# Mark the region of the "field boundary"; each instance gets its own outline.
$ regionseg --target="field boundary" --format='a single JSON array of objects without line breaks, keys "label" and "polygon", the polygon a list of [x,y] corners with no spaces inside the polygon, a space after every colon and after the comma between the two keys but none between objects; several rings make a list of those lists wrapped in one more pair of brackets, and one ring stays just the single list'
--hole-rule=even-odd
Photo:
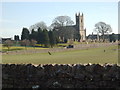
[{"label": "field boundary", "polygon": [[105,47],[116,45],[118,45],[118,43],[96,43],[92,44],[84,44],[74,45],[74,48],[65,48],[67,47],[61,48],[55,48],[43,49],[37,50],[39,49],[35,49],[29,50],[31,49],[25,50],[20,50],[12,51],[8,51],[1,54],[5,55],[9,55],[7,54],[12,55],[16,54],[14,55],[21,54],[26,54],[37,53],[41,53],[54,52],[60,52],[64,51],[77,50],[87,49],[92,48]]}]

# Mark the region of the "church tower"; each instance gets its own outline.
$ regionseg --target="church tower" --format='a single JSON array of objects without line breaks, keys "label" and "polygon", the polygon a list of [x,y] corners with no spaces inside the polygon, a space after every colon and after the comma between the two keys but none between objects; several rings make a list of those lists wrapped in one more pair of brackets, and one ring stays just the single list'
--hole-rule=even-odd
[{"label": "church tower", "polygon": [[76,16],[76,27],[77,33],[79,33],[81,38],[80,41],[85,41],[86,39],[86,29],[84,29],[84,17],[83,12],[81,16],[80,13],[77,15],[77,12],[75,16]]}]

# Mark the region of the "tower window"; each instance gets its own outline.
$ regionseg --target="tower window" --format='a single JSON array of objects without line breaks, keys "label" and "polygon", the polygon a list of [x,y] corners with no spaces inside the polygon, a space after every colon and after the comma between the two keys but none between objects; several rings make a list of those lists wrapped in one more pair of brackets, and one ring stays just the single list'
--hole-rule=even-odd
[{"label": "tower window", "polygon": [[82,18],[81,21],[82,23]]}]

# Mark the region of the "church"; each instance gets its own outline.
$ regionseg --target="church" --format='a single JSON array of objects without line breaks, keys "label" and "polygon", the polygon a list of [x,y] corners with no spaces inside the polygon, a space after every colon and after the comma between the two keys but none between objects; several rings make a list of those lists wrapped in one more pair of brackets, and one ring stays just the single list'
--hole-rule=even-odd
[{"label": "church", "polygon": [[80,41],[85,41],[86,39],[86,29],[84,29],[84,17],[83,12],[81,16],[80,13],[77,15],[77,12],[75,16],[76,16],[76,23],[75,28],[76,26],[76,31],[78,31],[78,34],[79,32],[81,39],[80,37]]},{"label": "church", "polygon": [[77,13],[75,14],[75,18],[76,22],[75,20],[75,25],[67,26],[56,28],[56,32],[58,37],[59,37],[59,39],[63,41],[66,40],[71,39],[75,41],[75,40],[78,41],[82,41],[80,42],[86,41],[86,29],[84,27],[84,17],[83,12],[81,16],[80,13]]}]

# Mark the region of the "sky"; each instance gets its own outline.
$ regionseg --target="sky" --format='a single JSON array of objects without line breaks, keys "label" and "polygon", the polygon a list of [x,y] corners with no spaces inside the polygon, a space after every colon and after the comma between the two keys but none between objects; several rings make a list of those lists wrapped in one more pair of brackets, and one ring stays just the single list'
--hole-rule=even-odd
[{"label": "sky", "polygon": [[2,18],[0,21],[0,30],[2,30],[1,38],[2,37],[14,37],[14,35],[21,35],[22,29],[24,27],[28,28],[32,25],[41,21],[44,21],[48,27],[49,26],[50,26],[55,17],[60,16],[66,15],[70,17],[74,22],[75,25],[75,13],[79,13],[79,12],[84,14],[84,28],[86,28],[86,31],[87,35],[92,33],[94,28],[95,28],[94,25],[99,22],[101,21],[106,23],[107,24],[111,25],[112,29],[113,29],[113,33],[118,33],[118,3],[116,2],[2,2],[1,4],[0,2],[0,6],[2,6]]}]

